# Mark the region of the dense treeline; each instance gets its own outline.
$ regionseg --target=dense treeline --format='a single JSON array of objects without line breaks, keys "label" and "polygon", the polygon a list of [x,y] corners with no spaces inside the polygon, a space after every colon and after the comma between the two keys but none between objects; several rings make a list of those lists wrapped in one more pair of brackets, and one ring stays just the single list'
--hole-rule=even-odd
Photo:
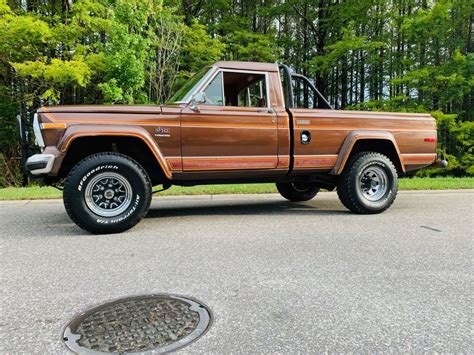
[{"label": "dense treeline", "polygon": [[123,103],[163,103],[183,81],[203,66],[220,59],[284,62],[313,80],[318,88],[336,108],[420,112],[433,112],[440,128],[439,150],[450,160],[449,174],[474,174],[474,105],[473,0],[137,0],[0,0],[0,103],[2,168],[0,184],[13,184],[18,180],[18,147],[15,132],[15,116],[20,112],[25,114],[44,104]]}]

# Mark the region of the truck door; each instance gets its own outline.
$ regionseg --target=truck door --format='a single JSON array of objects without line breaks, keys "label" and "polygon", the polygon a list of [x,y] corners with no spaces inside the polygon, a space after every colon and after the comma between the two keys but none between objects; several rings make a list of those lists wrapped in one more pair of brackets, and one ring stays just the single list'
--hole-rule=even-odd
[{"label": "truck door", "polygon": [[245,170],[248,177],[248,170],[261,171],[276,168],[278,161],[277,117],[269,101],[269,95],[268,74],[264,72],[225,70],[219,70],[210,78],[208,83],[200,93],[198,102],[192,103],[182,110],[181,120],[182,158],[183,172],[201,171],[210,172],[219,172],[219,175]]}]

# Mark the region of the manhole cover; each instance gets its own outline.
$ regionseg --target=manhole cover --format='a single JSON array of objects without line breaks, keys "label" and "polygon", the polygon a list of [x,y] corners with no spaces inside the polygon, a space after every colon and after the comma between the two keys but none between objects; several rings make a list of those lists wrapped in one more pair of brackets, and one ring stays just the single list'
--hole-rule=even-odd
[{"label": "manhole cover", "polygon": [[70,322],[64,331],[63,339],[68,348],[77,353],[88,353],[92,354],[107,353],[118,353],[151,352],[155,353],[168,352],[184,346],[195,340],[206,332],[210,324],[211,314],[207,307],[195,300],[173,295],[151,295],[120,299],[101,305],[81,314]]}]

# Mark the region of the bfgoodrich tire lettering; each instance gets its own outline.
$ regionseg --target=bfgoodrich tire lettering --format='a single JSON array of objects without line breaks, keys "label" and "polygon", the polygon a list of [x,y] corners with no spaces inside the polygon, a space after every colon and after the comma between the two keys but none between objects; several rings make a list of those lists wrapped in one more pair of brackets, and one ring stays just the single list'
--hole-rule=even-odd
[{"label": "bfgoodrich tire lettering", "polygon": [[63,199],[66,210],[71,219],[81,228],[95,234],[121,232],[131,228],[141,220],[148,210],[151,200],[151,185],[149,177],[142,167],[132,159],[124,155],[116,153],[99,153],[90,156],[79,162],[70,172],[65,182]]},{"label": "bfgoodrich tire lettering", "polygon": [[362,152],[355,155],[350,159],[341,175],[337,188],[339,198],[343,205],[353,212],[361,214],[373,214],[382,212],[389,208],[395,200],[398,189],[398,179],[396,170],[393,164],[388,157],[382,154],[373,152]]}]

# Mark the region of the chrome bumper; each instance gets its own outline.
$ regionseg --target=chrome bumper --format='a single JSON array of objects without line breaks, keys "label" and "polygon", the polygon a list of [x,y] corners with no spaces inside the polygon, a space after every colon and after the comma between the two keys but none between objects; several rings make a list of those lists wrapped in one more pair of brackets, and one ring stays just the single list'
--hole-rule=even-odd
[{"label": "chrome bumper", "polygon": [[25,167],[27,171],[34,175],[47,174],[52,171],[54,160],[55,160],[55,156],[51,154],[36,154],[29,157],[26,162]]}]

